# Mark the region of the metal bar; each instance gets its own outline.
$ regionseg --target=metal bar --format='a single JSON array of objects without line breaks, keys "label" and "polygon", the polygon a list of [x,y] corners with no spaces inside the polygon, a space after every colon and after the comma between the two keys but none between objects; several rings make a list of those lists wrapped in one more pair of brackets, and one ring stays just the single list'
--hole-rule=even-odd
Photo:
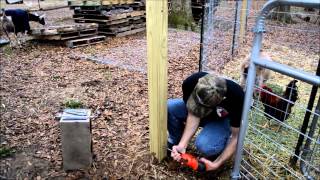
[{"label": "metal bar", "polygon": [[245,178],[246,180],[250,180],[244,173],[240,172],[241,176]]},{"label": "metal bar", "polygon": [[255,173],[256,173],[261,177],[264,179],[267,179],[265,178],[264,177],[258,170],[245,160],[242,160],[245,164],[255,171]]},{"label": "metal bar", "polygon": [[206,10],[205,10],[207,6],[206,5],[207,2],[204,3],[206,4],[202,6],[202,11],[201,26],[201,30],[200,34],[201,32],[200,41],[200,51],[199,66],[199,70],[197,71],[201,72],[202,71],[202,67],[203,51],[203,45],[204,29],[204,19]]},{"label": "metal bar", "polygon": [[231,54],[233,58],[234,54],[234,49],[237,47],[236,42],[235,42],[238,37],[239,36],[235,33],[237,33],[237,29],[238,25],[237,26],[238,22],[237,24],[238,15],[238,11],[239,1],[236,1],[236,5],[235,12],[234,21],[233,36],[232,43],[232,47]]},{"label": "metal bar", "polygon": [[258,59],[253,59],[254,64],[260,66],[286,75],[314,85],[319,86],[320,86],[320,77],[318,76],[313,75],[310,73],[305,72],[298,69],[295,69],[289,66],[272,61],[264,59],[262,59],[264,60],[256,58]]},{"label": "metal bar", "polygon": [[[260,164],[263,165],[264,163],[259,159],[252,154],[250,154],[250,152],[248,150],[244,149],[244,153],[245,152],[250,156],[256,161]],[[275,176],[275,177],[280,178],[277,174],[277,173],[273,171],[270,167],[266,167],[266,169],[269,169],[267,170]]]},{"label": "metal bar", "polygon": [[[254,133],[260,136],[261,134],[261,137],[264,137],[270,141],[284,151],[285,151],[289,154],[295,156],[297,155],[294,155],[294,152],[290,152],[290,150],[277,142],[268,136],[266,135],[262,132],[256,128],[252,127],[254,126],[249,125],[249,127],[253,130],[257,132],[258,133]],[[303,162],[309,166],[310,166],[318,171],[320,171],[320,169],[316,167],[314,167],[314,166],[303,159],[301,157],[297,156],[298,159]]]},{"label": "metal bar", "polygon": [[[249,180],[253,178],[253,179],[257,179],[250,171],[243,166],[241,164],[241,168],[245,170],[251,177],[247,179],[249,179]],[[246,176],[245,175],[245,177],[246,177]]]},{"label": "metal bar", "polygon": [[[300,131],[304,134],[306,133],[309,122],[309,121],[311,114],[312,108],[313,110],[314,103],[317,93],[319,87],[318,87],[314,85],[312,88],[307,108],[310,111],[306,111],[303,123]],[[300,154],[301,148],[302,145],[304,140],[304,136],[300,135],[295,149],[295,154],[298,155]],[[294,166],[297,162],[297,158],[293,156],[290,160],[291,167],[292,166]],[[320,74],[320,62],[319,60],[316,74],[319,78]]]},{"label": "metal bar", "polygon": [[260,151],[268,157],[270,157],[270,159],[274,162],[279,165],[286,170],[296,177],[299,178],[299,176],[295,173],[297,172],[294,172],[290,169],[286,167],[280,162],[274,158],[269,154],[258,146],[253,142],[249,140],[247,140],[249,144],[250,144]]},{"label": "metal bar", "polygon": [[262,33],[258,33],[254,38],[254,45],[252,49],[251,59],[249,68],[248,72],[247,85],[247,89],[245,94],[245,98],[243,107],[241,120],[241,124],[237,145],[236,155],[235,159],[234,168],[231,175],[232,179],[239,179],[240,177],[240,167],[244,142],[244,140],[246,133],[248,125],[248,114],[250,110],[251,102],[252,102],[253,88],[255,81],[256,72],[256,68],[252,60],[253,59],[258,59],[260,53],[262,38]]},{"label": "metal bar", "polygon": [[[285,126],[285,127],[294,131],[298,133],[296,134],[299,134],[304,137],[311,140],[316,142],[316,141],[310,138],[305,134],[304,134],[290,126],[285,123],[282,122],[275,118],[270,116],[270,118],[283,126]],[[260,114],[264,114],[264,112],[258,108],[254,106],[251,106],[258,111],[259,111],[262,113]]]}]

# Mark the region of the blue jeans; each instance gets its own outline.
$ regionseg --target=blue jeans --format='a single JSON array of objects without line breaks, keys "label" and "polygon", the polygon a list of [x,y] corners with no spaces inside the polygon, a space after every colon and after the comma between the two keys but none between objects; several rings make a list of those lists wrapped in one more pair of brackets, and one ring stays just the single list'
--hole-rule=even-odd
[{"label": "blue jeans", "polygon": [[[200,127],[203,127],[201,131],[196,138],[195,145],[198,151],[202,154],[207,157],[214,156],[221,154],[228,142],[231,133],[229,121],[227,118],[223,119],[213,119],[207,118],[200,120]],[[179,143],[183,133],[187,116],[187,109],[185,104],[182,99],[169,99],[167,104],[168,108],[168,130],[169,134],[168,139],[168,143],[175,145]]]}]

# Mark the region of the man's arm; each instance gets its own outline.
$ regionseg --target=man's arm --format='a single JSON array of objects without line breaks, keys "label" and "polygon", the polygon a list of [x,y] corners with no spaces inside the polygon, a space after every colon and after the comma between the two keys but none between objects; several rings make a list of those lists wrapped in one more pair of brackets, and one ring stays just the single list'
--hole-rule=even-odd
[{"label": "man's arm", "polygon": [[180,153],[185,153],[186,148],[189,142],[197,130],[199,126],[200,120],[201,119],[197,117],[192,114],[193,113],[188,112],[187,120],[186,121],[186,125],[181,139],[178,145],[172,147],[172,151],[171,155],[176,161],[180,161],[181,157]]},{"label": "man's arm", "polygon": [[237,143],[239,131],[239,128],[237,128],[231,127],[232,132],[232,136],[230,141],[229,143],[224,150],[220,156],[214,161],[213,162],[208,160],[204,158],[199,159],[207,165],[207,171],[215,170],[219,168],[224,162],[231,158],[234,153],[236,150]]}]

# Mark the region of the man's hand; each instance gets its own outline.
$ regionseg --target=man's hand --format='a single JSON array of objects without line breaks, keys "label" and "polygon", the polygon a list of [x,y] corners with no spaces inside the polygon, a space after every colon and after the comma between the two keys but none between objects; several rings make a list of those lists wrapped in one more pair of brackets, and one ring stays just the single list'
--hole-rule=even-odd
[{"label": "man's hand", "polygon": [[217,170],[220,166],[221,165],[214,162],[208,160],[204,158],[201,158],[200,161],[204,163],[206,166],[206,170],[208,171],[212,171]]},{"label": "man's hand", "polygon": [[181,154],[179,153],[184,153],[186,152],[186,148],[184,146],[180,145],[177,145],[172,147],[171,157],[176,161],[180,162],[181,158]]}]

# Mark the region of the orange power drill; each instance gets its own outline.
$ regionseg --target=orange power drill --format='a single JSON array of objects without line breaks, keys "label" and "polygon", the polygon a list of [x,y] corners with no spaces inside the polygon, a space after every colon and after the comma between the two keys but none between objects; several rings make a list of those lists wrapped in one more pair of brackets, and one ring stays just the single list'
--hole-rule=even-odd
[{"label": "orange power drill", "polygon": [[[190,154],[186,153],[180,153],[181,155],[181,164],[191,168],[195,171],[201,172],[205,172],[207,168],[206,169],[206,164],[200,161],[194,156]],[[167,150],[171,151],[173,150],[169,149]]]}]

